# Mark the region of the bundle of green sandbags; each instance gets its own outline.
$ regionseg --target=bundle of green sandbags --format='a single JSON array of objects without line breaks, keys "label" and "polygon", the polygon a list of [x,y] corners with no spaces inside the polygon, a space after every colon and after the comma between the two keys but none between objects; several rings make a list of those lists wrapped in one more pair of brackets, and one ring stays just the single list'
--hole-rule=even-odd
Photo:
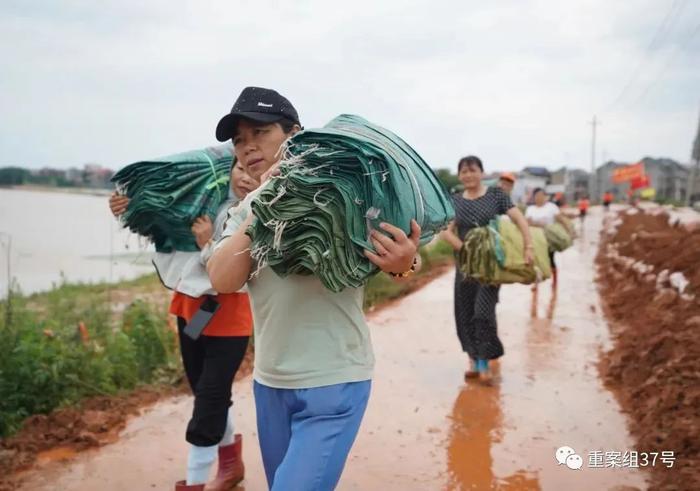
[{"label": "bundle of green sandbags", "polygon": [[544,232],[549,248],[555,252],[561,252],[569,248],[573,243],[573,239],[564,225],[560,223],[556,223],[544,227]]},{"label": "bundle of green sandbags", "polygon": [[534,249],[534,264],[526,265],[524,255],[524,241],[518,228],[509,220],[501,218],[494,218],[487,226],[475,228],[468,232],[459,255],[460,270],[467,277],[483,283],[495,285],[513,283],[522,283],[529,284],[549,278],[551,274],[551,266],[548,255],[548,248],[546,239],[542,230],[535,227],[530,228]]},{"label": "bundle of green sandbags", "polygon": [[571,231],[571,235],[572,239],[576,238],[575,228],[571,219],[564,214],[560,214],[559,217],[559,221],[563,224],[566,229]]},{"label": "bundle of green sandbags", "polygon": [[120,193],[130,198],[128,208],[121,218],[124,224],[133,232],[146,237],[153,241],[158,252],[187,251],[197,251],[198,247],[190,228],[196,217],[207,215],[214,220],[218,207],[228,198],[230,174],[233,158],[233,149],[229,144],[137,162],[124,167],[111,178]]},{"label": "bundle of green sandbags", "polygon": [[357,116],[341,115],[322,128],[306,130],[296,134],[287,144],[278,177],[271,179],[251,203],[252,210],[257,218],[250,232],[253,239],[252,254],[259,264],[268,265],[280,276],[295,274],[315,274],[330,291],[338,292],[347,287],[360,287],[378,269],[363,255],[364,249],[375,250],[368,236],[372,229],[379,230],[379,222],[389,222],[410,235],[410,220],[415,219],[422,228],[421,242],[425,243],[455,217],[450,197],[432,170],[412,148],[396,135]]}]

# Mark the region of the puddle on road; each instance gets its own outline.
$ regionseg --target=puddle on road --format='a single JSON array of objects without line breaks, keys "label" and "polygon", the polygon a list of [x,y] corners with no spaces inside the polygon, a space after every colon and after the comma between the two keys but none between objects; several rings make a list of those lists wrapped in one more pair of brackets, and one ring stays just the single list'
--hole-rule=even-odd
[{"label": "puddle on road", "polygon": [[448,483],[446,489],[450,491],[474,489],[475,490],[497,489],[508,490],[540,490],[537,474],[521,469],[508,476],[500,477],[494,474],[494,458],[499,458],[498,454],[494,456],[491,451],[492,442],[499,442],[502,437],[502,417],[499,384],[489,387],[483,387],[477,384],[469,384],[461,390],[456,400],[451,414],[447,452]]},{"label": "puddle on road", "polygon": [[37,464],[42,465],[55,462],[63,461],[72,458],[79,453],[74,449],[69,447],[58,447],[46,451],[40,452],[37,456]]}]

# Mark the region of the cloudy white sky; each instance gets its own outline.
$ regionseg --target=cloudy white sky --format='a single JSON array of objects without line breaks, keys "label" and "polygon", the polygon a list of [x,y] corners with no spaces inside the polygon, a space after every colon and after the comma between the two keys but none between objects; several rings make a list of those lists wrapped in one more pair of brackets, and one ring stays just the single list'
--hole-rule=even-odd
[{"label": "cloudy white sky", "polygon": [[590,163],[590,124],[595,113],[601,120],[597,158],[633,161],[647,155],[667,156],[687,163],[700,114],[700,0],[640,0],[382,1],[150,0],[146,2],[131,0],[4,0],[0,5],[0,165],[69,167],[95,161],[115,169],[133,161],[213,144],[214,127],[245,85],[274,87],[294,102],[306,127],[320,126],[339,113],[357,113],[402,135],[433,167],[453,167],[460,155],[479,154],[490,170],[518,169],[525,165],[589,167]]}]

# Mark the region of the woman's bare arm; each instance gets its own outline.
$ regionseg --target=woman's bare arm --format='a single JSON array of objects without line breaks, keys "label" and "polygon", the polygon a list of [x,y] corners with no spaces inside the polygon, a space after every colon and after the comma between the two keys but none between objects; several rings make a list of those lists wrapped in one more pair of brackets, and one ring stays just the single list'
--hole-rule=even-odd
[{"label": "woman's bare arm", "polygon": [[521,211],[517,207],[513,207],[508,210],[507,214],[519,229],[524,241],[524,245],[525,249],[524,254],[525,260],[527,264],[532,264],[534,248],[529,228],[528,223]]},{"label": "woman's bare arm", "polygon": [[250,251],[251,243],[250,237],[245,234],[246,229],[252,222],[254,216],[250,214],[236,232],[222,240],[216,248],[207,263],[207,270],[214,290],[220,293],[232,293],[240,290],[245,284],[250,276],[252,263]]},{"label": "woman's bare arm", "polygon": [[448,226],[448,228],[442,232],[441,231],[440,237],[451,245],[454,250],[458,251],[462,248],[463,244],[459,238],[455,230],[456,225],[454,220]]}]

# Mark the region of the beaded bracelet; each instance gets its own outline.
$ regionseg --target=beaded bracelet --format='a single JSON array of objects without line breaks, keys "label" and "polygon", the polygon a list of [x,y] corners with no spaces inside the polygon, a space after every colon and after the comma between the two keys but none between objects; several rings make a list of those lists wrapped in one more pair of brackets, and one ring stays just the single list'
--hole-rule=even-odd
[{"label": "beaded bracelet", "polygon": [[409,270],[405,271],[406,272],[398,273],[388,272],[389,275],[394,278],[405,278],[410,276],[415,273],[417,265],[417,259],[418,258],[414,257],[413,263]]}]

